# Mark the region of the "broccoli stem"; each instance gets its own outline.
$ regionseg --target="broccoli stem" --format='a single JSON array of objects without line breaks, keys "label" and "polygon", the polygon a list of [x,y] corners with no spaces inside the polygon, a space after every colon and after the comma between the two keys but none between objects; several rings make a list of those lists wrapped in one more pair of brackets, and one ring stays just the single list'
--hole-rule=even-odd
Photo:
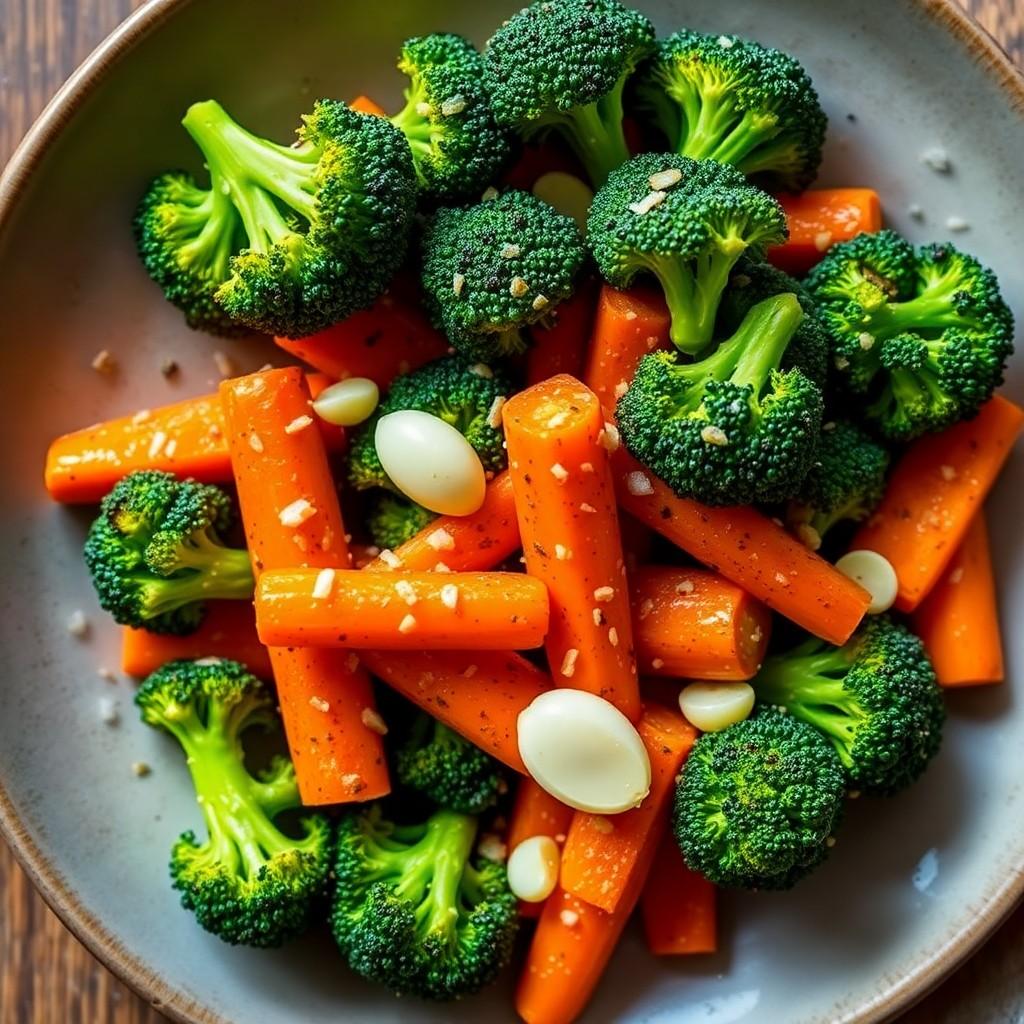
[{"label": "broccoli stem", "polygon": [[609,92],[594,102],[574,108],[552,123],[561,128],[565,138],[585,168],[595,190],[603,185],[612,171],[628,161],[630,155],[623,131],[623,92],[626,76],[622,76]]},{"label": "broccoli stem", "polygon": [[208,190],[195,190],[202,199],[197,203],[180,202],[175,208],[174,221],[168,233],[169,237],[180,242],[177,248],[177,260],[183,267],[202,268],[214,280],[220,281],[228,276],[235,238],[239,225],[238,214],[227,195],[219,187]]},{"label": "broccoli stem", "polygon": [[238,125],[216,101],[210,100],[194,104],[188,109],[182,123],[203,153],[211,176],[212,191],[228,197],[238,213],[252,250],[265,252],[295,233],[280,205],[312,224],[315,216],[315,170],[320,154],[317,148],[309,144],[287,147],[256,137]]},{"label": "broccoli stem", "polygon": [[923,290],[912,299],[902,302],[888,302],[873,311],[865,330],[877,339],[886,339],[907,331],[919,332],[929,329],[939,330],[951,327],[977,327],[977,321],[959,311],[956,306],[955,296],[962,288],[962,281],[957,274],[946,274],[934,280],[926,282]]},{"label": "broccoli stem", "polygon": [[754,305],[726,344],[734,355],[735,363],[729,380],[738,385],[751,385],[756,397],[772,372],[778,369],[785,352],[804,315],[802,308],[795,294],[783,293]]},{"label": "broccoli stem", "polygon": [[[249,552],[245,549],[230,548],[212,541],[204,532],[191,537],[177,548],[177,561],[181,569],[194,570],[201,579],[201,585],[207,592],[206,596],[210,597],[243,599],[251,596],[254,585],[254,579]],[[172,580],[176,581],[184,577],[173,576]]]}]

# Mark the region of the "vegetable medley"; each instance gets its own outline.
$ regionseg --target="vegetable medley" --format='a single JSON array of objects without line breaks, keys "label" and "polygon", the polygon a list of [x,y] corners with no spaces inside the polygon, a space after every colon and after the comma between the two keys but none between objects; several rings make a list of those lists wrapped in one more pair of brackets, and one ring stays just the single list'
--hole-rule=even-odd
[{"label": "vegetable medley", "polygon": [[[445,1001],[479,991],[509,962],[518,928],[531,931],[515,1007],[530,1024],[568,1024],[586,1005],[633,909],[640,907],[651,953],[682,956],[715,950],[717,888],[787,890],[828,858],[850,796],[887,797],[915,783],[941,748],[945,688],[1002,681],[999,626],[982,504],[1024,423],[1022,410],[994,393],[1012,349],[1013,320],[993,272],[946,240],[920,246],[881,226],[879,198],[867,187],[813,190],[827,119],[798,59],[750,40],[683,29],[659,40],[646,17],[614,0],[535,2],[500,26],[481,52],[458,35],[408,39],[398,52],[406,103],[391,117],[371,100],[320,99],[303,114],[293,144],[253,136],[213,99],[194,103],[183,117],[206,173],[165,172],[146,187],[133,226],[143,266],[191,327],[219,334],[269,333],[300,363],[224,379],[217,392],[86,428],[52,442],[45,479],[55,501],[100,504],[83,552],[100,604],[123,629],[124,671],[144,679],[135,699],[143,722],[177,740],[187,761],[205,829],[185,832],[171,850],[171,882],[200,926],[229,942],[271,948],[325,921],[350,969],[394,992]],[[284,729],[276,755],[254,761],[251,734]]]}]

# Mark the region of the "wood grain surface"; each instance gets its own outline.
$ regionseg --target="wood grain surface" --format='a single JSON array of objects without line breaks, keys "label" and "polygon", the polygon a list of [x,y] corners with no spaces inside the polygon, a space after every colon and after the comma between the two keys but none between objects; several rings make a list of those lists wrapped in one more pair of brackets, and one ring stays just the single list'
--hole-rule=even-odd
[{"label": "wood grain surface", "polygon": [[[42,902],[5,847],[0,842],[0,1024],[161,1024],[165,1019],[107,972],[66,930]],[[66,77],[99,41],[144,0],[0,0],[0,164],[4,163],[32,121]],[[1022,906],[978,954],[916,1008],[901,1018],[899,1024],[1022,1024],[1024,1020],[1024,910]],[[1019,63],[1024,63],[1024,2],[1020,0],[963,0],[966,5]]]}]

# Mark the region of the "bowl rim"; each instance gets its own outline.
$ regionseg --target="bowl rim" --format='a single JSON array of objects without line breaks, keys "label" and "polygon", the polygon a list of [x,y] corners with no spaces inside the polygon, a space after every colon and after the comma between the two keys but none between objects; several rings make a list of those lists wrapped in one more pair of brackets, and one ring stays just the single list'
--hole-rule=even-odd
[{"label": "bowl rim", "polygon": [[[0,777],[0,835],[43,899],[75,937],[109,970],[150,1005],[179,1024],[235,1024],[186,995],[120,943],[108,928],[86,909],[20,820],[13,801]],[[0,235],[9,226],[30,176],[61,132],[102,82],[116,62],[194,0],[147,0],[102,41],[66,80],[34,122],[0,174]],[[996,930],[1024,896],[1024,862],[993,891],[971,921],[904,976],[833,1024],[878,1024],[911,1007],[960,966]],[[1024,116],[1024,75],[990,33],[954,0],[906,0],[943,29],[973,57],[1006,96],[1012,109]]]}]

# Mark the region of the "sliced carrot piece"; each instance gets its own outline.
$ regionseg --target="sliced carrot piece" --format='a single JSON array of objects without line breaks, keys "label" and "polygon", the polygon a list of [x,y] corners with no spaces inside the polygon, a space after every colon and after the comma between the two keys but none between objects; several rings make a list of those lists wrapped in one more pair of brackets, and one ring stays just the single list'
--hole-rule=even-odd
[{"label": "sliced carrot piece", "polygon": [[548,626],[549,608],[547,590],[541,581],[521,573],[468,573],[404,572],[394,575],[354,570],[293,569],[264,571],[256,586],[257,627],[261,640],[271,646],[369,648],[392,650],[524,650],[542,646]]},{"label": "sliced carrot piece", "polygon": [[644,565],[630,574],[630,588],[638,665],[641,673],[678,678],[717,680],[743,680],[751,678],[760,666],[770,636],[771,616],[769,610],[740,587],[709,571]]},{"label": "sliced carrot piece", "polygon": [[[520,843],[534,836],[548,836],[561,846],[565,841],[574,813],[573,809],[560,802],[530,777],[524,777],[517,784],[514,804],[510,815],[507,839],[507,848],[510,855]],[[540,915],[544,901],[530,903],[519,900],[519,916],[535,918]]]},{"label": "sliced carrot piece", "polygon": [[433,329],[418,306],[392,290],[379,298],[370,309],[356,312],[344,320],[316,334],[298,339],[279,337],[274,340],[279,347],[336,380],[358,377],[370,378],[384,391],[396,376],[407,373],[447,353],[449,347],[442,335]]},{"label": "sliced carrot piece", "polygon": [[641,896],[642,919],[648,948],[655,955],[672,955],[714,953],[717,948],[717,890],[713,883],[687,867],[673,835],[667,834],[662,840]]},{"label": "sliced carrot piece", "polygon": [[196,632],[183,636],[154,633],[144,629],[124,628],[122,632],[122,669],[125,674],[139,678],[145,677],[167,662],[172,660],[217,657],[241,662],[254,674],[265,679],[273,677],[268,650],[259,640],[256,630],[254,609],[250,601],[210,601],[202,624]]},{"label": "sliced carrot piece", "polygon": [[369,571],[426,571],[439,566],[461,572],[489,570],[500,564],[520,548],[519,526],[516,517],[511,477],[505,471],[488,483],[483,504],[477,512],[467,516],[440,516],[393,552],[376,558],[365,566]]},{"label": "sliced carrot piece", "polygon": [[615,704],[633,722],[640,716],[640,703],[622,544],[602,411],[597,396],[573,377],[565,375],[546,380],[512,397],[502,409],[517,516],[528,572],[545,583],[551,600],[551,621],[545,650],[556,683],[596,693]]},{"label": "sliced carrot piece", "polygon": [[387,117],[386,111],[371,98],[365,95],[359,95],[348,104],[351,109],[363,113]]},{"label": "sliced carrot piece", "polygon": [[550,679],[539,669],[516,653],[491,651],[375,651],[359,652],[359,658],[373,673],[402,695],[512,769],[525,775],[526,769],[518,750],[517,723],[519,714],[541,693],[550,688]]},{"label": "sliced carrot piece", "polygon": [[978,510],[965,537],[938,581],[913,614],[913,628],[923,642],[941,685],[949,687],[967,686],[1002,682],[1005,677],[1002,643],[994,577],[984,510]]},{"label": "sliced carrot piece", "polygon": [[768,260],[790,274],[802,275],[822,259],[832,245],[848,240],[861,233],[873,233],[881,230],[882,216],[879,196],[874,190],[864,188],[811,189],[799,195],[781,195],[777,197],[786,214],[789,233],[787,241],[768,250]]},{"label": "sliced carrot piece", "polygon": [[564,890],[607,912],[614,912],[626,895],[635,876],[637,864],[652,838],[663,826],[676,778],[698,734],[680,713],[656,704],[649,704],[636,727],[649,754],[652,776],[650,792],[639,807],[614,816],[577,812],[574,816],[562,854],[560,884]]},{"label": "sliced carrot piece", "polygon": [[670,315],[661,292],[647,285],[636,285],[622,291],[604,283],[600,294],[583,379],[595,393],[606,410],[614,410],[619,398],[631,382],[640,359],[650,352],[669,348]]},{"label": "sliced carrot piece", "polygon": [[[264,371],[220,384],[229,447],[248,546],[257,576],[266,570],[300,564],[317,568],[348,569],[349,560],[345,528],[321,436],[315,429],[293,429],[293,424],[308,413],[309,394],[299,368]],[[370,679],[354,657],[338,650],[273,648],[270,654],[289,746],[304,805],[317,805],[374,799],[389,793],[388,775]]]},{"label": "sliced carrot piece", "polygon": [[595,279],[587,278],[578,287],[574,294],[556,307],[552,315],[553,321],[547,328],[539,325],[532,328],[532,344],[526,356],[526,378],[528,384],[534,384],[560,374],[581,375],[595,315],[595,305],[598,289]]},{"label": "sliced carrot piece", "polygon": [[[151,469],[164,471],[210,483],[223,483],[233,480],[219,395],[202,395],[152,410],[146,409],[64,435],[53,441],[48,450],[44,481],[52,499],[66,503],[95,503],[104,497],[119,479],[133,471]],[[341,451],[344,444],[344,432],[314,417],[331,452]],[[321,374],[311,374],[307,381],[314,396],[332,381]]]},{"label": "sliced carrot piece", "polygon": [[958,423],[944,432],[924,436],[913,442],[892,471],[883,501],[853,539],[851,549],[871,549],[886,557],[894,567],[899,585],[896,607],[905,612],[913,611],[934,587],[964,538],[974,517],[981,508],[1024,425],[1024,410],[998,395],[987,402],[975,418]]}]

